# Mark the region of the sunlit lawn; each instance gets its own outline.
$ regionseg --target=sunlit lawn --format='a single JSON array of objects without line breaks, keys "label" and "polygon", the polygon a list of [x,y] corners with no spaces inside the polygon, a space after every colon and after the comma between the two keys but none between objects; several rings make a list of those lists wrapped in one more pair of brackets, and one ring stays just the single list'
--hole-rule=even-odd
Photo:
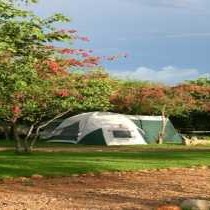
[{"label": "sunlit lawn", "polygon": [[67,176],[73,174],[78,174],[92,172],[96,173],[104,171],[124,171],[161,168],[180,167],[188,167],[196,165],[210,165],[210,147],[189,147],[177,145],[165,145],[161,146],[153,145],[146,146],[102,147],[80,146],[64,145],[66,149],[68,146],[70,151],[60,152],[43,152],[37,151],[31,154],[19,155],[15,154],[12,150],[0,152],[0,178],[5,177],[30,176],[34,174],[39,174],[52,177],[53,176]]}]

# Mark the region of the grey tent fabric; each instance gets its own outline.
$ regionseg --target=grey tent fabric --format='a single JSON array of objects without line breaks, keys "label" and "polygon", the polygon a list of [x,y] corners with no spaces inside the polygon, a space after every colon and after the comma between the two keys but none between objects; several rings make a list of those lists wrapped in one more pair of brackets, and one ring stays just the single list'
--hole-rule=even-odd
[{"label": "grey tent fabric", "polygon": [[44,132],[43,138],[47,138],[54,142],[67,142],[77,144],[90,144],[97,145],[95,144],[106,145],[125,145],[146,144],[146,143],[140,131],[139,133],[140,128],[137,127],[134,122],[125,115],[115,113],[105,112],[92,112],[88,113],[85,113],[71,117],[66,119],[59,125],[55,129],[48,133]]}]

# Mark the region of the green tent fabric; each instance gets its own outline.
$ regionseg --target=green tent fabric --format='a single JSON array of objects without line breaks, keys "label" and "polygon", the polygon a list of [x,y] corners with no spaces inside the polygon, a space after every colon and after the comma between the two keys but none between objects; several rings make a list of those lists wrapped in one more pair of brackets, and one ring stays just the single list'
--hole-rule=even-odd
[{"label": "green tent fabric", "polygon": [[91,145],[106,145],[106,143],[103,133],[102,129],[98,129],[94,131],[84,137],[78,144]]},{"label": "green tent fabric", "polygon": [[[157,116],[155,120],[155,117],[151,118],[151,117],[146,118],[145,116],[141,118],[142,117],[138,116],[137,119],[132,119],[135,124],[144,131],[144,137],[147,143],[151,144],[152,143],[156,143],[159,133],[160,132],[162,127],[162,123],[161,118]],[[164,138],[164,143],[181,143],[182,141],[182,139],[180,135],[176,130],[172,124],[169,119],[167,121]],[[159,119],[161,120],[158,120]]]}]

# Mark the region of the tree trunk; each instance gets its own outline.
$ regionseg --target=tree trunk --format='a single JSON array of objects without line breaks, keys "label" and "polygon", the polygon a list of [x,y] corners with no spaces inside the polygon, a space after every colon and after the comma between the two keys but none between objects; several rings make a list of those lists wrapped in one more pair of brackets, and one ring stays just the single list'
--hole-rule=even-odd
[{"label": "tree trunk", "polygon": [[5,123],[3,123],[3,126],[5,138],[7,141],[10,140],[10,132],[9,125]]},{"label": "tree trunk", "polygon": [[36,123],[35,123],[33,124],[32,124],[28,131],[26,136],[24,140],[24,151],[28,153],[32,151],[32,145],[31,147],[32,142],[30,142],[30,138],[34,129]]},{"label": "tree trunk", "polygon": [[167,121],[167,117],[166,119],[165,113],[166,105],[164,105],[162,111],[162,122],[161,131],[159,132],[158,139],[158,144],[163,144],[163,142],[165,134],[166,127]]},{"label": "tree trunk", "polygon": [[31,152],[31,148],[29,142],[28,143],[28,139],[25,138],[23,141],[24,152],[26,153],[30,153]]},{"label": "tree trunk", "polygon": [[20,138],[19,137],[17,129],[17,125],[14,123],[12,123],[11,128],[11,133],[13,140],[14,138],[15,144],[15,150],[18,154],[19,153],[23,151]]}]

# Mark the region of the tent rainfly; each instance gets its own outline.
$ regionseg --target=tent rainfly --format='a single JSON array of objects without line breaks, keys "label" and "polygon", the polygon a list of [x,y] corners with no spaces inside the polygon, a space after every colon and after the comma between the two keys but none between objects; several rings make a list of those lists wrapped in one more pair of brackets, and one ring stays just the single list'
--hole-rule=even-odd
[{"label": "tent rainfly", "polygon": [[[162,116],[150,116],[132,115],[128,115],[129,119],[133,121],[138,127],[144,131],[144,137],[145,141],[149,144],[156,143],[157,140],[160,132],[162,129]],[[167,117],[166,121],[166,125],[163,139],[165,143],[182,143],[182,138],[181,136],[174,127],[170,120]]]},{"label": "tent rainfly", "polygon": [[[49,131],[49,128],[42,132],[41,138],[50,140],[48,142],[61,142],[77,144],[98,145],[135,145],[142,144],[155,143],[158,137],[161,127],[161,117],[137,116],[133,116],[114,113],[106,112],[90,112],[81,114],[65,119],[59,124]],[[172,125],[168,119],[167,122],[165,139],[169,140],[172,142],[181,142],[181,138]]]}]

